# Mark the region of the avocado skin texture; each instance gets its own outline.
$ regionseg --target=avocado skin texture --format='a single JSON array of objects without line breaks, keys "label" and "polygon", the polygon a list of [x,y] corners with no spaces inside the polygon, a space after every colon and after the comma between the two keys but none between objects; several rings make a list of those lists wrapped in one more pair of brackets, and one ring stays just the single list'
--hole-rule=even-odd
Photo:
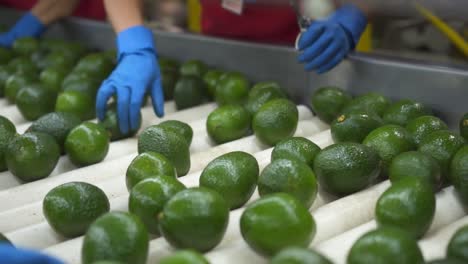
[{"label": "avocado skin texture", "polygon": [[403,264],[423,264],[424,260],[416,240],[407,233],[406,232],[396,228],[386,227],[382,227],[365,234],[358,239],[352,247],[348,255],[347,260],[347,264],[360,264],[364,263],[385,264],[392,264],[396,263]]}]

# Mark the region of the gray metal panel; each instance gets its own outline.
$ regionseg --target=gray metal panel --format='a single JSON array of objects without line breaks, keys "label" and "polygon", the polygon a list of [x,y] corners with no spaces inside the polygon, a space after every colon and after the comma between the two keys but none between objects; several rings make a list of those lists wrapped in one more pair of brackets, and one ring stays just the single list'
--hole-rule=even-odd
[{"label": "gray metal panel", "polygon": [[[278,82],[289,91],[290,95],[298,102],[308,103],[311,93],[321,86],[334,85],[344,88],[355,94],[371,91],[378,91],[394,99],[410,98],[424,102],[430,105],[454,128],[457,124],[457,120],[464,112],[468,112],[468,108],[465,102],[468,98],[468,69],[452,65],[437,65],[419,61],[405,61],[379,56],[372,55],[354,54],[329,73],[322,75],[306,73],[296,61],[297,53],[293,48],[277,46],[255,44],[187,34],[175,34],[163,32],[155,32],[155,38],[160,55],[171,57],[181,60],[194,59],[200,59],[213,66],[228,70],[242,71],[254,81],[273,80]],[[82,41],[95,48],[106,49],[114,47],[115,36],[109,24],[79,19],[68,19],[60,23],[55,24],[46,34],[50,37],[61,37],[72,40]],[[1,20],[12,24],[17,13],[0,9]]]}]

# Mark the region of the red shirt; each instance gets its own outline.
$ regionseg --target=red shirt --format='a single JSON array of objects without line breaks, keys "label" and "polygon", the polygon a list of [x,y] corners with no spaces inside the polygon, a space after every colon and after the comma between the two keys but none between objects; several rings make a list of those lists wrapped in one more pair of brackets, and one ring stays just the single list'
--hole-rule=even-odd
[{"label": "red shirt", "polygon": [[[106,17],[103,1],[97,0],[81,0],[77,8],[73,14],[74,16],[78,16],[93,19],[100,20],[104,20]],[[0,5],[25,10],[30,10],[35,4],[38,0],[0,0]]]},{"label": "red shirt", "polygon": [[238,15],[224,9],[221,5],[221,1],[205,0],[201,0],[202,6],[202,18],[201,25],[203,34],[229,38],[239,39],[263,42],[285,44],[289,44],[293,45],[299,32],[296,16],[293,10],[289,6],[245,4],[242,15]]}]

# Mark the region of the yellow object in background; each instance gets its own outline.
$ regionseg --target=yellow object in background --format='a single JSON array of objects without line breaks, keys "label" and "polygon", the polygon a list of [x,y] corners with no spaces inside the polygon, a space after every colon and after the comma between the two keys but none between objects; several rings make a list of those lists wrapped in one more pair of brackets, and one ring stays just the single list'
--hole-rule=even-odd
[{"label": "yellow object in background", "polygon": [[188,26],[189,30],[193,32],[200,33],[201,31],[201,5],[199,0],[188,0],[187,2]]},{"label": "yellow object in background", "polygon": [[368,52],[372,51],[372,24],[368,24],[365,30],[361,36],[360,41],[359,40],[357,47],[356,45],[356,50],[359,52]]},{"label": "yellow object in background", "polygon": [[424,7],[415,2],[415,5],[416,8],[421,14],[423,16],[437,28],[461,51],[464,55],[468,57],[468,44],[463,38],[460,34],[453,29],[446,23],[439,18]]}]

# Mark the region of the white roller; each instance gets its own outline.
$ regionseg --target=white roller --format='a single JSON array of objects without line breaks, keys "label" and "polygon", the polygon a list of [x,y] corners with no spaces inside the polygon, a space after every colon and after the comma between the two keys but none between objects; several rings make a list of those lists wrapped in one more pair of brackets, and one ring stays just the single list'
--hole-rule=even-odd
[{"label": "white roller", "polygon": [[[333,238],[318,244],[315,248],[329,257],[335,264],[345,263],[346,257],[351,247],[357,239],[370,230],[375,229],[376,225],[375,221],[370,221],[337,236]],[[427,236],[429,236],[433,233],[441,228],[461,218],[466,214],[454,191],[453,187],[447,187],[436,195],[436,210],[433,222],[428,232]],[[340,248],[340,251],[335,249]]]},{"label": "white roller", "polygon": [[466,216],[449,225],[444,227],[437,231],[427,236],[418,243],[423,253],[425,260],[429,261],[445,257],[446,255],[446,249],[449,242],[452,237],[457,230],[462,227],[468,225],[468,216]]},{"label": "white roller", "polygon": [[0,101],[0,108],[3,108],[9,105],[10,105],[10,104],[6,98],[1,98]]},{"label": "white roller", "polygon": [[1,107],[0,110],[0,115],[1,115],[7,118],[13,123],[16,125],[17,125],[28,122],[26,119],[24,119],[22,115],[17,108],[16,105],[8,105],[4,107]]}]

